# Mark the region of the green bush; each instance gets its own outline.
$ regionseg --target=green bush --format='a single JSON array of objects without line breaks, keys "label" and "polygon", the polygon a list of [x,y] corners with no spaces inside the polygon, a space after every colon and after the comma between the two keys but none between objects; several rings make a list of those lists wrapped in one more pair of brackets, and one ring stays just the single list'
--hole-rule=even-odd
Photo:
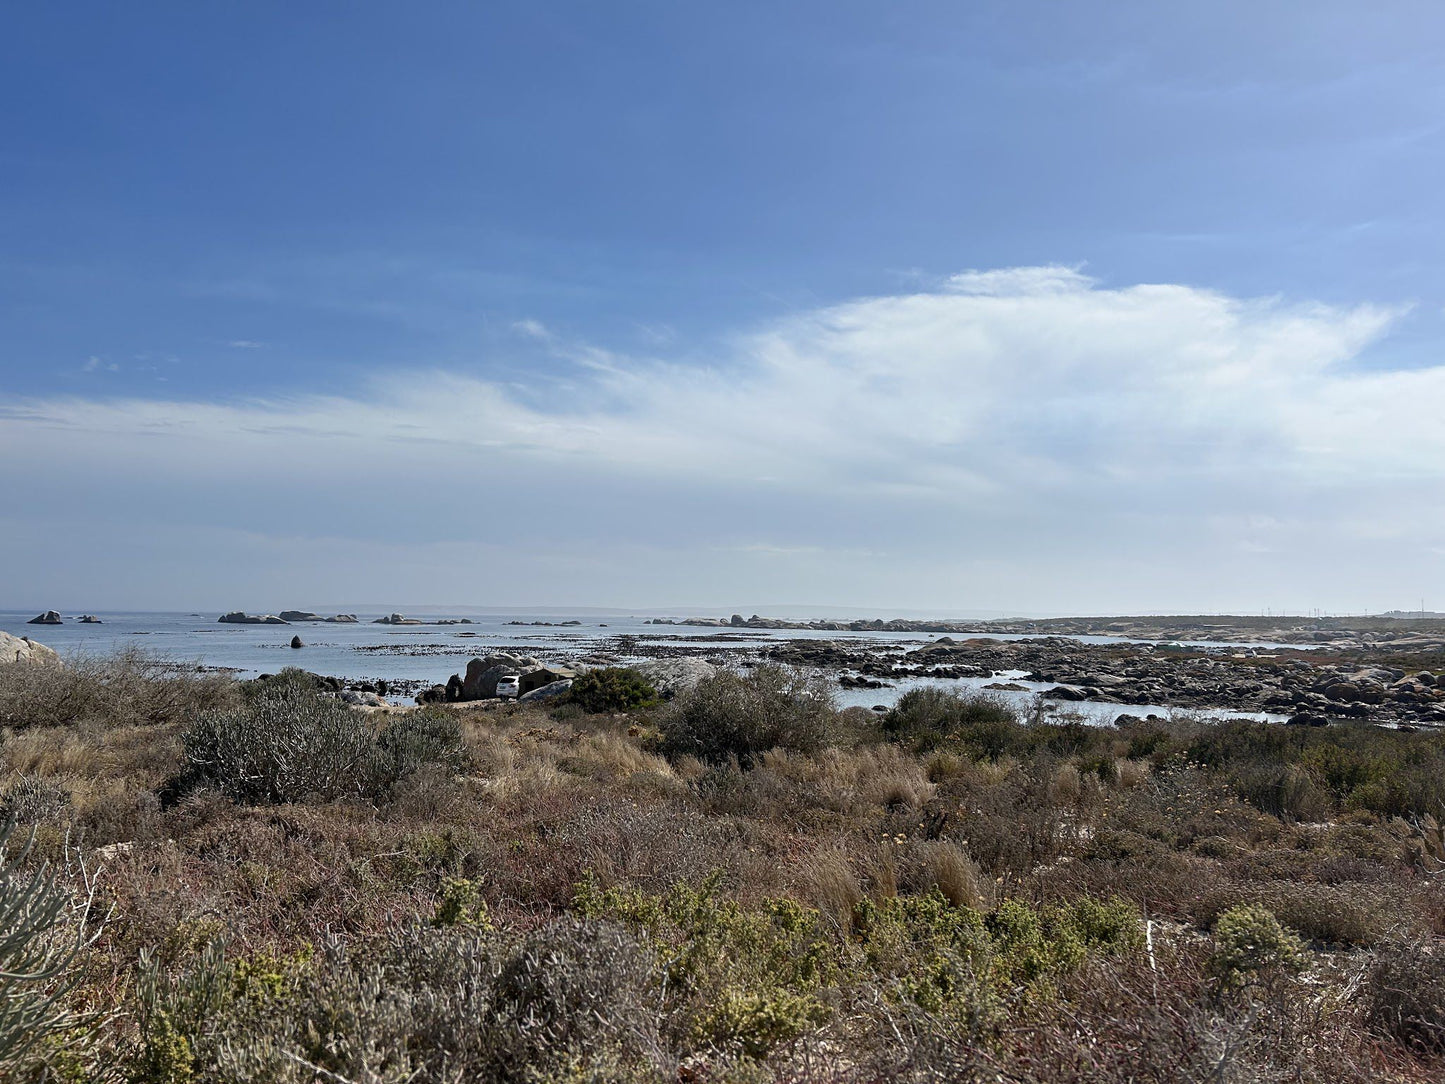
[{"label": "green bush", "polygon": [[734,758],[746,768],[769,750],[779,748],[797,752],[815,752],[825,745],[837,719],[830,686],[820,677],[777,665],[761,665],[748,674],[723,671],[702,680],[691,692],[675,700],[662,725],[661,751],[668,757],[692,756],[711,764],[723,764]]},{"label": "green bush", "polygon": [[1247,903],[1232,908],[1219,915],[1214,927],[1215,946],[1211,956],[1211,968],[1225,986],[1239,986],[1257,980],[1300,971],[1304,965],[1303,945],[1295,935],[1285,928],[1267,907]]},{"label": "green bush", "polygon": [[1024,730],[1012,708],[1000,697],[987,693],[960,694],[932,687],[924,687],[907,691],[881,721],[883,732],[891,740],[907,743],[920,750],[932,748],[947,741],[957,743],[977,759],[995,759],[1016,747],[1023,740]]},{"label": "green bush", "polygon": [[644,675],[635,669],[627,667],[608,667],[585,671],[573,681],[567,699],[589,713],[624,712],[655,705],[658,701],[657,691]]}]

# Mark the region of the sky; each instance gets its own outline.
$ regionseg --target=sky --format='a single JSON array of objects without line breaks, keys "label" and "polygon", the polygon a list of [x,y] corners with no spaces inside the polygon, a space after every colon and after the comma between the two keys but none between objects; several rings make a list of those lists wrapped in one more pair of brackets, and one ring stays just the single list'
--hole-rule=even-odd
[{"label": "sky", "polygon": [[792,613],[823,606],[903,613],[1358,612],[1445,606],[1445,9],[1429,2],[1036,2],[584,2],[0,3],[0,539],[0,607],[82,609],[309,608],[323,601]]}]

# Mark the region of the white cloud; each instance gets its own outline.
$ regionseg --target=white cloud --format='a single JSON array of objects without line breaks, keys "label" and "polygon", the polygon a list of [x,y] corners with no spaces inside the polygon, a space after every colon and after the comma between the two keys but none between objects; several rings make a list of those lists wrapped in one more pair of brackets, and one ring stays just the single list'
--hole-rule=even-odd
[{"label": "white cloud", "polygon": [[[634,358],[561,341],[529,320],[516,328],[575,364],[522,390],[454,374],[422,371],[377,377],[353,394],[225,403],[60,399],[13,404],[0,421],[0,464],[42,463],[58,494],[101,476],[126,491],[200,488],[240,474],[251,481],[237,516],[264,517],[289,500],[326,515],[359,492],[391,491],[439,513],[437,532],[517,530],[530,519],[541,530],[566,530],[565,505],[587,504],[592,546],[644,539],[697,558],[720,542],[746,557],[827,550],[829,577],[867,577],[881,590],[923,575],[965,591],[979,578],[1001,591],[1028,589],[1030,571],[1055,583],[1064,575],[1096,575],[1118,556],[1146,548],[1156,590],[1201,581],[1188,567],[1224,549],[1211,592],[1264,575],[1228,563],[1314,549],[1292,574],[1307,584],[1368,543],[1439,545],[1445,531],[1439,496],[1445,475],[1445,367],[1392,371],[1353,364],[1401,316],[1403,309],[1289,304],[1167,284],[1104,288],[1073,267],[963,272],[935,290],[861,299],[802,313],[738,336],[707,366]],[[959,605],[1050,607],[1045,593],[1031,599],[961,597]],[[493,517],[499,485],[514,509],[505,529]],[[879,576],[866,555],[889,552],[890,575]],[[886,606],[890,597],[842,598]],[[1428,574],[1404,561],[1401,577]]]}]

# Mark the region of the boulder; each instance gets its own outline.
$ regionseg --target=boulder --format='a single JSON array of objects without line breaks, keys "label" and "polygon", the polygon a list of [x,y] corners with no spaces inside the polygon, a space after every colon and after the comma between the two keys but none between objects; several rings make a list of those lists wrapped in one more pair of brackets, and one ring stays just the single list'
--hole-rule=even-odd
[{"label": "boulder", "polygon": [[468,664],[462,684],[463,699],[468,700],[484,699],[494,697],[497,683],[501,677],[511,673],[520,673],[526,668],[523,664],[523,657],[507,653],[500,653],[484,658],[473,658]]},{"label": "boulder", "polygon": [[87,615],[82,615],[76,620],[80,623],[103,623],[100,618],[94,615],[85,614]]},{"label": "boulder", "polygon": [[529,693],[563,681],[570,682],[577,675],[574,670],[558,665],[544,665],[522,671],[519,688],[523,698]]},{"label": "boulder", "polygon": [[692,690],[702,681],[718,672],[718,668],[702,659],[690,657],[678,657],[651,660],[637,664],[635,668],[646,677],[662,697],[670,698]]},{"label": "boulder", "polygon": [[399,613],[393,613],[385,617],[375,619],[373,623],[387,624],[392,625],[420,625],[424,623],[418,619],[411,619]]},{"label": "boulder", "polygon": [[375,693],[347,689],[334,694],[343,702],[352,706],[385,708],[390,706],[386,700]]},{"label": "boulder", "polygon": [[570,690],[573,682],[571,678],[564,678],[542,685],[522,694],[519,698],[520,701],[537,701],[554,699],[564,695]]},{"label": "boulder", "polygon": [[0,630],[0,663],[18,663],[23,662],[56,665],[61,665],[58,653],[46,646],[32,641],[27,637],[17,637]]},{"label": "boulder", "polygon": [[299,649],[305,646],[299,635],[295,635],[291,638],[290,645],[291,649]]},{"label": "boulder", "polygon": [[275,615],[251,615],[240,611],[236,611],[225,614],[218,618],[218,623],[257,624],[268,624],[283,625],[288,623]]},{"label": "boulder", "polygon": [[63,620],[61,616],[57,611],[49,610],[29,620],[27,624],[57,625],[62,624]]},{"label": "boulder", "polygon": [[434,685],[416,694],[415,699],[419,705],[444,702],[450,699],[447,688],[441,685]]},{"label": "boulder", "polygon": [[283,610],[279,616],[283,620],[290,622],[318,622],[324,620],[321,616],[312,612],[293,610]]},{"label": "boulder", "polygon": [[358,623],[357,615],[353,614],[338,614],[334,616],[324,619],[327,623],[344,623],[353,624]]},{"label": "boulder", "polygon": [[1088,700],[1088,691],[1066,685],[1057,685],[1041,694],[1047,698],[1075,702]]}]

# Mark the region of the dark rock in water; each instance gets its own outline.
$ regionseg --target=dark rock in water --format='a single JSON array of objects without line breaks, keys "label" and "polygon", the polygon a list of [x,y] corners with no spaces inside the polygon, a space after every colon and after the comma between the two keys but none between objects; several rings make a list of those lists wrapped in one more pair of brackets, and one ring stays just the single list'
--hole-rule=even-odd
[{"label": "dark rock in water", "polygon": [[447,702],[460,702],[464,697],[463,680],[459,674],[452,674],[444,688],[444,697]]},{"label": "dark rock in water", "polygon": [[732,626],[737,627],[745,626],[747,623],[745,619],[739,614],[734,613],[731,617],[729,622]]},{"label": "dark rock in water", "polygon": [[1088,700],[1088,691],[1064,685],[1058,685],[1042,694],[1045,698],[1076,702]]},{"label": "dark rock in water", "polygon": [[61,616],[57,611],[51,610],[38,615],[26,622],[30,624],[57,625],[64,623]]},{"label": "dark rock in water", "polygon": [[270,624],[283,625],[288,623],[275,615],[258,615],[254,616],[240,611],[235,611],[223,615],[217,619],[219,623],[253,624]]},{"label": "dark rock in water", "polygon": [[94,623],[96,624],[103,623],[99,617],[87,614],[81,616],[77,619],[78,623]]},{"label": "dark rock in water", "polygon": [[399,613],[393,613],[385,617],[375,619],[373,623],[387,624],[392,625],[420,625],[424,623],[418,619],[411,619]]},{"label": "dark rock in water", "polygon": [[343,623],[354,624],[358,622],[357,614],[340,614],[324,619],[328,623]]},{"label": "dark rock in water", "polygon": [[293,649],[299,649],[305,646],[299,635],[294,635],[290,642],[290,647]]},{"label": "dark rock in water", "polygon": [[415,698],[417,703],[423,705],[433,703],[441,703],[448,699],[446,686],[434,685],[418,693]]},{"label": "dark rock in water", "polygon": [[1306,713],[1301,713],[1293,716],[1288,720],[1286,725],[1293,726],[1298,726],[1321,727],[1327,725],[1329,721],[1326,717],[1318,715]]},{"label": "dark rock in water", "polygon": [[302,622],[321,621],[324,619],[319,615],[308,611],[288,610],[283,610],[280,615],[280,618],[288,622]]}]

